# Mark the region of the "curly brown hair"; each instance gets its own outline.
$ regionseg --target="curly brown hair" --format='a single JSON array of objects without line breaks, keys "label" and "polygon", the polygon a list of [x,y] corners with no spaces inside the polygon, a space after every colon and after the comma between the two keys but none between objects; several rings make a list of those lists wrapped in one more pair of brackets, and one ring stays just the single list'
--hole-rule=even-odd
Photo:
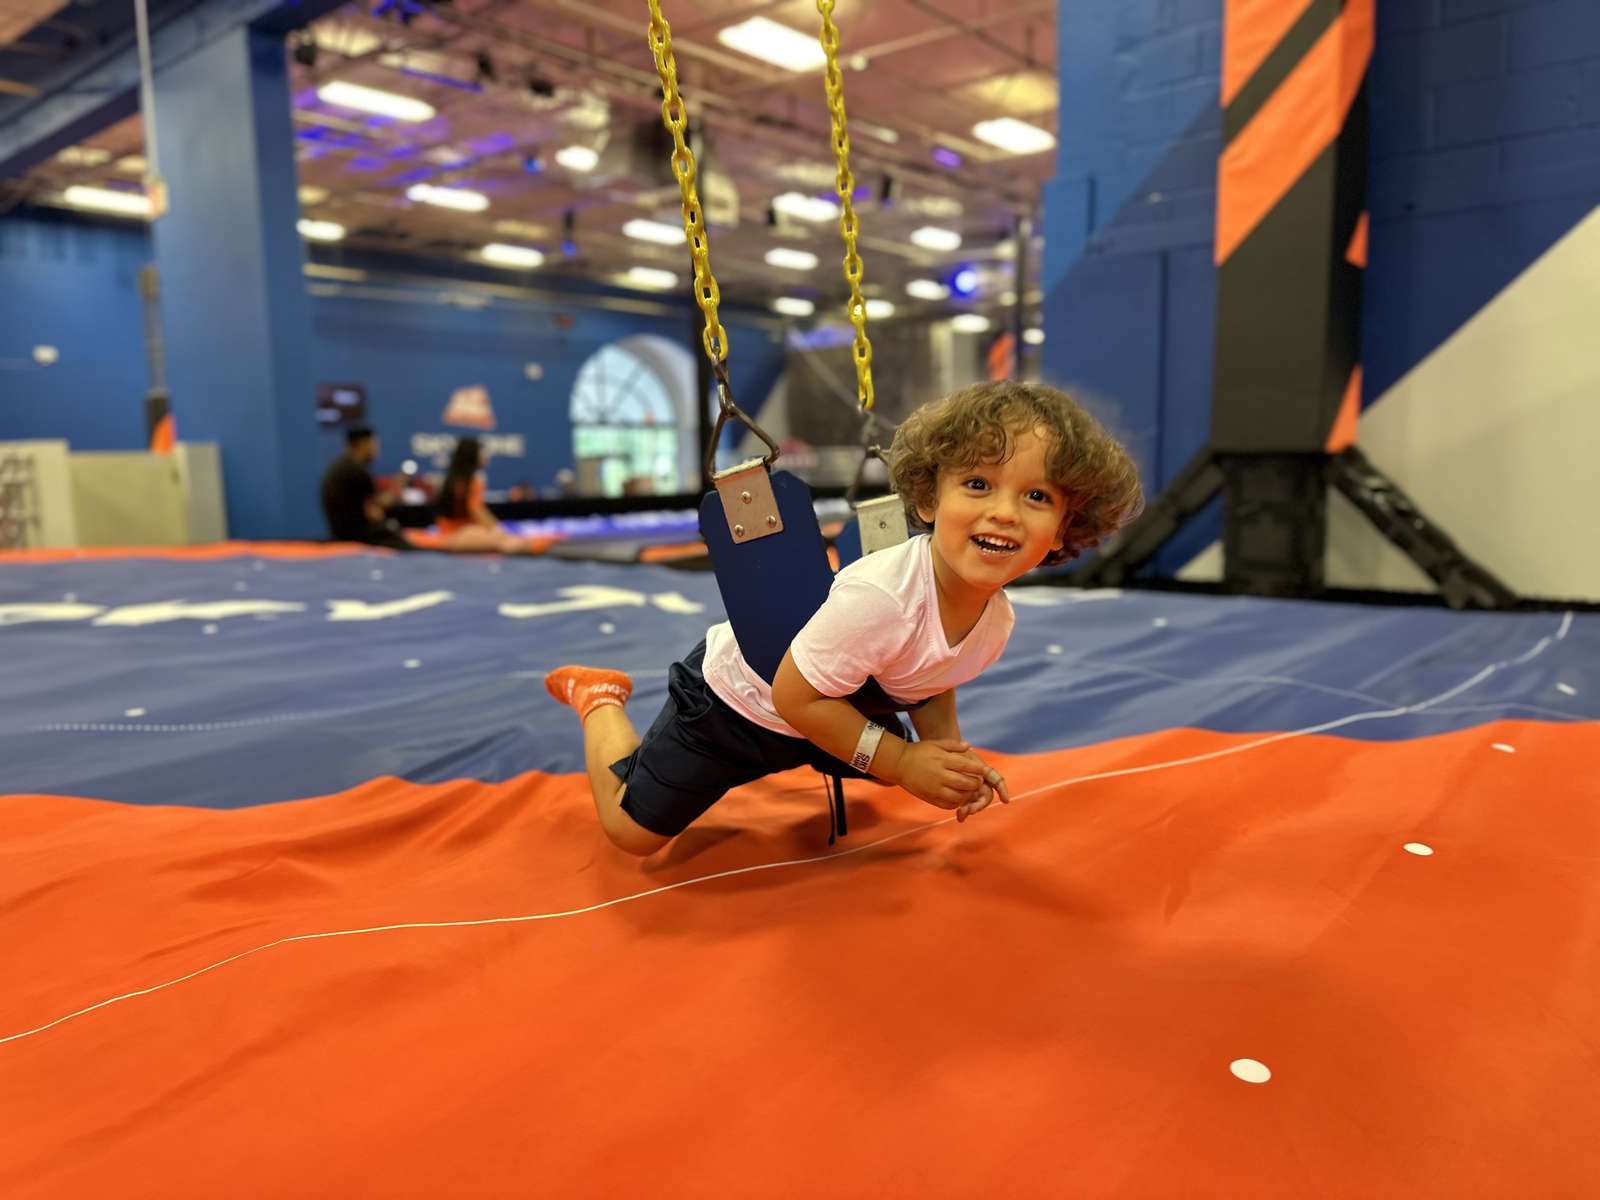
[{"label": "curly brown hair", "polygon": [[935,510],[940,472],[965,470],[982,462],[1005,462],[1015,451],[1015,434],[1031,429],[1043,430],[1051,444],[1046,463],[1050,482],[1064,493],[1067,509],[1062,529],[1063,548],[1046,556],[1045,564],[1062,564],[1123,526],[1143,511],[1144,499],[1136,468],[1124,448],[1092,417],[1064,392],[1036,383],[1001,381],[976,383],[917,409],[898,427],[889,454],[893,487],[906,503],[908,518],[919,529],[928,527],[917,510]]}]

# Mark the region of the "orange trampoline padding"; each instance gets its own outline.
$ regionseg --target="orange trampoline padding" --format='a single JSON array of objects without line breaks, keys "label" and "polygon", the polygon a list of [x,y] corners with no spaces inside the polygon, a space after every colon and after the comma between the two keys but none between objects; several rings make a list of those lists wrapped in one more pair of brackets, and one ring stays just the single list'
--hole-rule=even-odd
[{"label": "orange trampoline padding", "polygon": [[[1052,754],[1002,760],[1017,801],[959,826],[897,790],[853,786],[849,840],[829,851],[819,778],[796,772],[733,794],[644,870],[602,842],[580,777],[419,786],[388,778],[340,795],[236,811],[148,808],[38,795],[0,798],[0,1196],[972,1196],[1587,1196],[1600,1175],[1596,1048],[1600,1043],[1600,811],[1595,724],[1507,723],[1401,743],[1173,731]],[[539,918],[362,933],[264,946],[283,938],[388,925]],[[1229,1072],[1240,1058],[1266,1064],[1271,1081],[1251,1085]],[[27,1032],[96,1003],[154,987],[34,1033]]]}]

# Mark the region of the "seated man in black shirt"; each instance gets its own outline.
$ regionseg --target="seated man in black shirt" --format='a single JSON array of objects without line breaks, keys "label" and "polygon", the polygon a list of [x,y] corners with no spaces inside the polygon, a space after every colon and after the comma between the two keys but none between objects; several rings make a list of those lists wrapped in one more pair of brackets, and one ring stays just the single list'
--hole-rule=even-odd
[{"label": "seated man in black shirt", "polygon": [[390,497],[378,495],[368,467],[377,457],[379,445],[375,432],[368,427],[352,427],[346,434],[347,452],[332,463],[323,476],[320,487],[321,500],[331,539],[338,541],[357,542],[399,549],[411,549],[395,524],[384,517]]}]

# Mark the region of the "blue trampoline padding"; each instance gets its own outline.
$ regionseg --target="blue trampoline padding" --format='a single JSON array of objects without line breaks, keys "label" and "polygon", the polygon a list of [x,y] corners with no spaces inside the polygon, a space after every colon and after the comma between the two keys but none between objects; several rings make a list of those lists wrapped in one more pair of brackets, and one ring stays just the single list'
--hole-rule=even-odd
[{"label": "blue trampoline padding", "polygon": [[718,492],[711,491],[701,500],[700,529],[715,566],[718,586],[728,618],[747,663],[770,684],[794,637],[827,598],[833,577],[807,485],[788,472],[778,471],[769,474],[783,528],[781,532],[738,544],[734,542]]},{"label": "blue trampoline padding", "polygon": [[[666,696],[666,670],[723,617],[714,578],[664,567],[371,553],[316,560],[159,561],[140,559],[0,565],[0,657],[7,685],[0,697],[0,797],[42,793],[130,802],[230,808],[340,792],[385,774],[419,782],[509,780],[529,771],[582,772],[578,720],[544,693],[543,673],[567,661],[619,668],[634,676],[633,720],[644,727]],[[1368,712],[1387,715],[1339,725],[1332,736],[1355,740],[1406,740],[1506,720],[1565,722],[1600,720],[1600,613],[1472,613],[1225,597],[1013,586],[1017,627],[1001,661],[960,691],[961,730],[976,746],[1011,754],[1053,752],[1182,726],[1242,734],[1299,729]],[[190,604],[268,602],[271,608],[132,624],[113,613],[180,600]],[[335,621],[335,605],[354,602],[401,607],[383,620]]]}]

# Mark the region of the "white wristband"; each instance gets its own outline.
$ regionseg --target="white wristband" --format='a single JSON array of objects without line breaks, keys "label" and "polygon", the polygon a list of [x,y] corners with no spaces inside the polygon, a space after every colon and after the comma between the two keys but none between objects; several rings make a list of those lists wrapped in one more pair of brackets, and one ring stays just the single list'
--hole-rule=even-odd
[{"label": "white wristband", "polygon": [[872,762],[885,731],[884,727],[868,720],[858,740],[850,764],[854,769],[866,774]]}]

